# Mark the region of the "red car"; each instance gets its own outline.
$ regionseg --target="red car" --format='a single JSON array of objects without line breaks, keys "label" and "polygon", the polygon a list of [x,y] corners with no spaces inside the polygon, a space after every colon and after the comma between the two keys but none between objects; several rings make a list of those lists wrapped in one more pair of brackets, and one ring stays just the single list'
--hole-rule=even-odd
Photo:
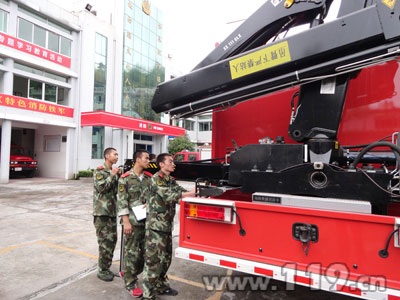
[{"label": "red car", "polygon": [[25,152],[23,147],[14,145],[11,145],[10,158],[10,176],[13,175],[20,174],[30,178],[34,176],[36,172],[37,168],[37,161],[32,159],[31,157],[25,155]]}]

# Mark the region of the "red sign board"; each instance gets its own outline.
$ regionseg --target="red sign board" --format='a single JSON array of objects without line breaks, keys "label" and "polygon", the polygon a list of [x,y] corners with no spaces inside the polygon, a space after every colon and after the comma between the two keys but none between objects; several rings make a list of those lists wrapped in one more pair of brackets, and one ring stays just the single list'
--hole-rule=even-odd
[{"label": "red sign board", "polygon": [[74,109],[72,108],[62,106],[43,101],[39,101],[35,100],[18,97],[4,94],[0,94],[0,106],[7,106],[22,109],[40,112],[44,113],[57,115],[67,117],[73,117]]},{"label": "red sign board", "polygon": [[30,54],[63,66],[70,68],[71,64],[71,58],[68,57],[38,46],[22,40],[8,35],[0,32],[0,45],[2,45],[13,48],[19,51]]},{"label": "red sign board", "polygon": [[92,112],[83,112],[81,115],[81,127],[90,126],[102,126],[125,129],[156,134],[166,135],[171,136],[178,136],[185,135],[185,129],[180,127],[170,125],[126,116],[116,114],[102,111],[96,111]]}]

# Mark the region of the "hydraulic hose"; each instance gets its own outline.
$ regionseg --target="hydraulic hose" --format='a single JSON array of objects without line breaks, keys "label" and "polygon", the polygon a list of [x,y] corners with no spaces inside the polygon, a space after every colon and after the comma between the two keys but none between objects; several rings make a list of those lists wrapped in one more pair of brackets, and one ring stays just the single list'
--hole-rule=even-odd
[{"label": "hydraulic hose", "polygon": [[365,148],[361,151],[355,159],[353,163],[353,164],[356,168],[357,165],[360,161],[363,156],[369,151],[374,148],[379,147],[389,147],[394,153],[396,157],[398,162],[400,163],[400,147],[392,143],[383,141],[379,141],[381,142],[375,142],[370,144]]}]

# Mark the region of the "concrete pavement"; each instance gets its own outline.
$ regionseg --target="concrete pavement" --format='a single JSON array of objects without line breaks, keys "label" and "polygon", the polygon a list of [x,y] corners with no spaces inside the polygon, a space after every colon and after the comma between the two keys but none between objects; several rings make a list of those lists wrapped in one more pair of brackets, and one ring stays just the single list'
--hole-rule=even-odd
[{"label": "concrete pavement", "polygon": [[[24,179],[11,179],[9,184],[0,186],[0,300],[55,299],[133,299],[124,289],[122,278],[116,278],[111,282],[104,282],[96,278],[97,258],[97,245],[92,214],[92,194],[93,184],[91,179],[83,179],[76,181],[40,178]],[[251,291],[247,289],[240,291],[229,291],[222,282],[222,290],[207,290],[203,282],[203,276],[239,277],[245,274],[223,269],[186,261],[174,258],[169,273],[171,286],[179,290],[179,295],[175,297],[164,296],[160,299],[182,300],[197,299],[219,300],[252,299],[321,299],[342,300],[352,298],[319,291],[310,291],[304,287],[296,286],[296,291],[285,291],[285,284],[273,280],[274,290],[262,291]],[[118,272],[120,252],[120,225],[119,229],[119,240],[114,255],[113,271]],[[176,216],[173,235],[174,247],[178,245],[179,224]],[[192,183],[181,183],[191,189]]]}]

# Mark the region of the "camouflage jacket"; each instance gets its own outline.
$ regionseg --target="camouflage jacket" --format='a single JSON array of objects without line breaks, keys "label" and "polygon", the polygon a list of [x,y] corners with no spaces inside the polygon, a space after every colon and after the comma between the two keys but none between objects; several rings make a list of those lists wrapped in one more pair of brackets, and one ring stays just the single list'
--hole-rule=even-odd
[{"label": "camouflage jacket", "polygon": [[173,227],[173,221],[175,214],[175,206],[182,197],[182,193],[186,191],[186,190],[178,185],[173,177],[165,174],[161,170],[152,176],[151,196],[147,205],[147,215],[146,228],[149,229],[166,232],[171,232]]},{"label": "camouflage jacket", "polygon": [[118,175],[111,177],[111,170],[104,164],[103,166],[99,166],[94,172],[94,181],[93,204],[93,216],[107,216],[116,217],[116,201],[118,181]]},{"label": "camouflage jacket", "polygon": [[129,219],[131,224],[135,226],[145,226],[145,220],[137,221],[131,209],[133,207],[144,204],[146,203],[150,196],[151,178],[152,174],[148,172],[143,172],[142,182],[140,179],[133,171],[133,169],[123,174],[120,178],[118,183],[118,187],[117,206],[118,216],[129,215]]}]

